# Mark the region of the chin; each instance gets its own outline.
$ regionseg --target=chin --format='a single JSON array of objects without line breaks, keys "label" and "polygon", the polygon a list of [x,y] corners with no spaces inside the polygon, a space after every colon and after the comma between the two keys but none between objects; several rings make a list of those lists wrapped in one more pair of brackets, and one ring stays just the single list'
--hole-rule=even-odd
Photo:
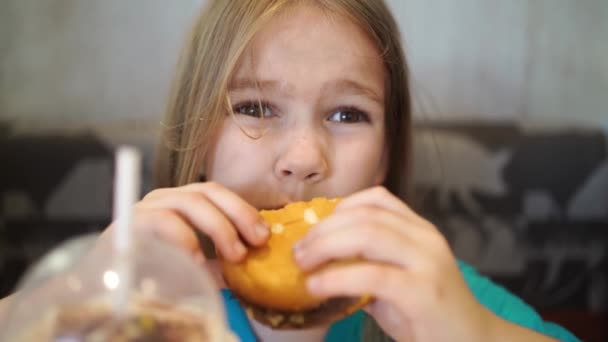
[{"label": "chin", "polygon": [[[221,260],[221,269],[225,282],[244,307],[249,317],[274,329],[304,329],[327,325],[348,315],[362,308],[371,301],[369,295],[358,298],[343,297],[337,298],[322,298],[314,296],[308,292],[306,285],[307,274],[302,271],[293,259],[293,245],[306,235],[310,227],[330,214],[340,199],[315,198],[307,202],[293,202],[279,209],[275,208],[260,211],[261,216],[270,224],[272,233],[266,245],[250,250],[243,262],[235,263]],[[333,267],[341,262],[337,262],[323,267]]]}]

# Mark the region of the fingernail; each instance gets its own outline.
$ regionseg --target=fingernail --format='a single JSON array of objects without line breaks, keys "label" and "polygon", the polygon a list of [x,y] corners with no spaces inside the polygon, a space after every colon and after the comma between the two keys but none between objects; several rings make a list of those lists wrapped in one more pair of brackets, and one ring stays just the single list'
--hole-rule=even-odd
[{"label": "fingernail", "polygon": [[321,283],[321,282],[318,276],[312,276],[308,278],[307,283],[307,287],[309,291],[314,292],[318,291],[320,289]]},{"label": "fingernail", "polygon": [[269,228],[267,224],[268,223],[262,222],[264,223],[260,223],[256,226],[255,231],[256,234],[259,238],[264,239],[269,236]]},{"label": "fingernail", "polygon": [[246,252],[246,248],[244,247],[240,241],[238,241],[234,243],[233,248],[234,253],[239,257],[243,256]]},{"label": "fingernail", "polygon": [[304,250],[300,249],[299,249],[294,246],[294,256],[296,260],[299,263],[304,260]]},{"label": "fingernail", "polygon": [[304,237],[294,243],[293,248],[295,250],[299,250],[304,249],[305,246],[310,239],[309,237]]}]

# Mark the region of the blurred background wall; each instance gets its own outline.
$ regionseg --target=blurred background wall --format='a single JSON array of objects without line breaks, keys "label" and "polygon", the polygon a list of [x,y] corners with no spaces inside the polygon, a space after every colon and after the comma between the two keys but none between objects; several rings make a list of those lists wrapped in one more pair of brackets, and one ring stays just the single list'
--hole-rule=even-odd
[{"label": "blurred background wall", "polygon": [[[413,75],[415,96],[424,113],[432,119],[474,118],[493,119],[559,119],[578,122],[607,122],[605,109],[608,105],[608,1],[600,0],[459,0],[388,0],[402,28]],[[156,119],[162,111],[166,90],[182,38],[196,9],[205,0],[132,0],[128,1],[114,0],[4,0],[1,5],[0,118],[49,119],[69,118],[92,121],[131,118]]]},{"label": "blurred background wall", "polygon": [[112,0],[57,0],[49,1],[27,0],[3,0],[2,5],[1,35],[3,43],[3,51],[0,63],[0,118],[102,121],[131,118],[156,120],[162,111],[167,88],[179,50],[186,31],[198,6],[197,1],[136,0],[132,1]]}]

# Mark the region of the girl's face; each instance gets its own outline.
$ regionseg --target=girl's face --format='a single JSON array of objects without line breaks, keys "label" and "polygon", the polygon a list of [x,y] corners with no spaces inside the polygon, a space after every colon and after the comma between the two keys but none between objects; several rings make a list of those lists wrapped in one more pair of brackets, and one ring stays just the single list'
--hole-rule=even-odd
[{"label": "girl's face", "polygon": [[[353,23],[341,17],[328,15],[313,5],[297,5],[271,21],[256,37],[244,55],[231,81],[229,93],[235,117],[228,116],[211,147],[204,172],[207,180],[219,183],[230,189],[258,208],[270,209],[280,207],[291,201],[306,200],[319,196],[332,197],[343,196],[383,182],[387,164],[384,137],[384,80],[385,76],[381,57],[371,40]],[[254,140],[242,132],[252,135],[262,137]]]}]

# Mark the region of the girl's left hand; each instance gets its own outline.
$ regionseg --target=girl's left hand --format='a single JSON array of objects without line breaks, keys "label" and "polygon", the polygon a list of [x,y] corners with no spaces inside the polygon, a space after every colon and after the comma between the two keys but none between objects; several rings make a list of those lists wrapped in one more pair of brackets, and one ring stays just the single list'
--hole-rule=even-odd
[{"label": "girl's left hand", "polygon": [[344,199],[332,214],[312,229],[307,236],[296,245],[294,253],[297,262],[305,271],[312,271],[331,260],[350,259],[362,260],[337,267],[325,268],[311,274],[308,285],[311,293],[325,297],[371,295],[376,299],[367,309],[386,333],[398,341],[476,341],[489,340],[487,328],[493,314],[475,299],[462,276],[456,261],[445,238],[433,225],[416,214],[404,203],[385,189],[379,187],[360,192]]}]

